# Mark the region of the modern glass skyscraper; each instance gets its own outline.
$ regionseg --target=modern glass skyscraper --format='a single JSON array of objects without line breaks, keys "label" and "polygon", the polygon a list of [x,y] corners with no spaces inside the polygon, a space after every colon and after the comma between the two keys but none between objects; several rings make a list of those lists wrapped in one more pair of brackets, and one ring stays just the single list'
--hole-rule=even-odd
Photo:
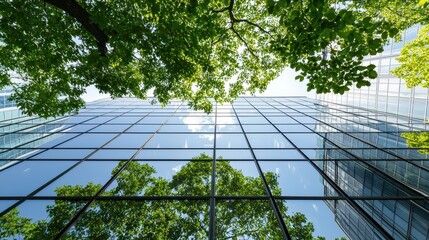
[{"label": "modern glass skyscraper", "polygon": [[[426,126],[419,121],[409,123],[409,119],[323,101],[296,97],[261,98],[241,97],[232,105],[217,105],[211,114],[189,110],[186,104],[176,101],[164,108],[131,98],[98,101],[90,104],[78,114],[39,124],[33,119],[13,119],[25,128],[12,129],[9,122],[2,122],[3,136],[33,134],[25,130],[36,127],[43,136],[14,146],[2,146],[2,159],[9,162],[0,169],[0,238],[48,239],[58,237],[69,239],[129,239],[133,238],[154,239],[224,239],[228,238],[269,239],[308,239],[312,237],[363,239],[427,239],[429,235],[429,177],[426,156],[408,147],[400,136],[402,132],[423,130]],[[13,157],[8,152],[27,150],[24,156]]]},{"label": "modern glass skyscraper", "polygon": [[[47,141],[49,141],[53,138],[46,137],[47,133],[63,126],[60,122],[68,118],[66,117],[56,119],[52,118],[44,119],[37,117],[28,117],[19,110],[15,102],[9,99],[13,91],[12,86],[8,86],[0,90],[0,120],[1,124],[0,129],[0,145],[4,148],[12,148],[31,142],[32,147],[36,147]],[[7,159],[12,159],[22,157],[27,153],[32,151],[26,149],[15,149],[10,151],[0,150],[0,167],[9,162]],[[52,123],[46,125],[43,123]]]},{"label": "modern glass skyscraper", "polygon": [[326,101],[384,112],[395,115],[399,115],[423,120],[429,118],[429,89],[420,87],[407,88],[404,80],[400,79],[395,76],[390,74],[390,71],[397,67],[399,64],[396,59],[405,43],[415,39],[422,25],[415,25],[404,32],[400,41],[396,41],[392,38],[385,47],[383,52],[373,56],[369,56],[363,60],[365,65],[374,64],[378,73],[378,78],[371,80],[371,86],[359,88],[354,87],[343,95],[333,94],[321,94],[316,97]]}]

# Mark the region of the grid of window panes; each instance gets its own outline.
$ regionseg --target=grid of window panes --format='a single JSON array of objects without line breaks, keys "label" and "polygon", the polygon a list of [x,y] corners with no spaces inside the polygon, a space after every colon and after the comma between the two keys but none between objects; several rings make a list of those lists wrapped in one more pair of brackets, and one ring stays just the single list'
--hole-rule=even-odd
[{"label": "grid of window panes", "polygon": [[11,86],[6,86],[5,88],[1,89],[0,90],[0,109],[14,107],[16,106],[16,102],[14,101],[9,100],[9,98],[13,90]]},{"label": "grid of window panes", "polygon": [[367,109],[372,109],[397,115],[406,116],[410,118],[425,119],[429,119],[429,89],[421,87],[407,88],[405,81],[389,73],[400,64],[396,59],[405,43],[409,42],[415,39],[422,25],[416,25],[404,31],[402,38],[398,41],[391,39],[385,46],[383,52],[376,55],[365,58],[364,65],[374,64],[378,73],[378,78],[370,80],[372,86],[359,88],[354,87],[343,95],[333,94],[320,94],[317,98],[327,101],[360,107]]},{"label": "grid of window panes", "polygon": [[[422,132],[428,127],[419,121],[411,122],[405,119],[337,104],[297,97],[258,98],[254,97],[241,97],[233,104],[215,105],[213,112],[209,114],[189,109],[185,103],[173,101],[164,108],[131,98],[98,101],[90,104],[77,115],[44,120],[27,116],[0,122],[2,130],[0,180],[0,238],[26,238],[48,239],[57,237],[103,239],[130,238],[161,239],[214,239],[237,238],[262,239],[304,239],[306,233],[331,239],[345,237],[351,239],[425,239],[429,237],[429,165],[423,149],[409,149],[400,134],[411,131]],[[18,136],[27,141],[13,141]]]}]

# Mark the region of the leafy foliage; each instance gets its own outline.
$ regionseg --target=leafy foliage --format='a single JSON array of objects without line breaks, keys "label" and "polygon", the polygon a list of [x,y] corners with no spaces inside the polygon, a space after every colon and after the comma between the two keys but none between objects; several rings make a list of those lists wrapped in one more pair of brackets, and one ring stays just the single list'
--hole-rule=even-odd
[{"label": "leafy foliage", "polygon": [[[308,90],[316,89],[317,93],[344,93],[353,85],[360,87],[369,85],[368,78],[377,78],[374,65],[362,66],[362,57],[380,52],[386,39],[397,35],[399,31],[394,18],[368,16],[364,8],[375,9],[374,1],[320,1],[260,0],[252,1],[220,0],[106,1],[63,0],[77,3],[90,15],[90,23],[86,25],[79,19],[51,3],[56,1],[35,1],[18,0],[0,2],[0,87],[12,83],[9,75],[12,71],[22,77],[24,83],[18,84],[12,97],[26,114],[36,114],[45,117],[76,111],[85,104],[81,97],[86,87],[94,85],[103,93],[107,93],[114,97],[133,95],[144,99],[151,91],[162,105],[174,98],[188,101],[191,107],[209,112],[212,108],[210,97],[219,102],[230,102],[239,95],[250,92],[264,91],[269,83],[287,66],[299,71],[298,80],[309,79]],[[108,38],[107,47],[100,48],[99,38],[86,29],[87,25],[95,26]],[[417,18],[411,21],[421,21]]]},{"label": "leafy foliage", "polygon": [[420,31],[418,36],[415,40],[405,44],[401,51],[401,55],[396,59],[402,64],[391,72],[406,81],[407,87],[411,88],[412,87],[419,86],[429,88],[429,25],[425,25]]},{"label": "leafy foliage", "polygon": [[[169,200],[146,201],[130,200],[98,200],[91,207],[66,235],[64,239],[191,239],[205,239],[208,235],[208,220],[209,205],[207,201],[197,200],[185,200],[181,201]],[[203,154],[183,166],[170,180],[160,177],[155,177],[155,168],[149,165],[133,161],[118,175],[115,186],[109,190],[105,192],[103,196],[204,196],[210,194],[212,161],[203,161],[211,158]],[[216,234],[218,239],[238,238],[269,239],[282,239],[282,234],[279,229],[277,221],[268,201],[258,200],[218,200],[216,204]],[[24,217],[20,217],[17,209],[12,210],[0,219],[0,238],[6,238],[20,235],[30,239],[52,239],[84,205],[86,202],[57,200],[46,208],[49,220],[32,221]],[[228,161],[218,161],[217,166],[217,183],[218,195],[246,195],[257,196],[264,193],[262,182],[259,177],[247,177],[239,170],[234,169]],[[301,213],[296,213],[287,216],[285,220],[294,239],[313,239],[312,234],[314,230],[313,224]],[[57,196],[93,196],[101,186],[89,182],[86,186],[62,186],[56,189]],[[268,172],[265,177],[272,187],[273,194],[280,194],[276,173]],[[278,202],[279,208],[282,212],[287,213],[287,206],[282,202]],[[125,163],[121,162],[111,173],[116,173]]]},{"label": "leafy foliage", "polygon": [[401,134],[401,137],[405,138],[407,146],[411,148],[417,148],[419,149],[419,153],[424,154],[429,154],[429,132],[407,132]]}]

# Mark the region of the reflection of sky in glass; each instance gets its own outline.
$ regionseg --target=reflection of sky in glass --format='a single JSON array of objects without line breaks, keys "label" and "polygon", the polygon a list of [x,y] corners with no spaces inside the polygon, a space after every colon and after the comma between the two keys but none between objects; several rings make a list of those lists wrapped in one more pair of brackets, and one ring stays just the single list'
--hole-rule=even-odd
[{"label": "reflection of sky in glass", "polygon": [[214,143],[214,138],[213,134],[156,134],[153,138],[149,140],[145,147],[148,148],[212,148]]},{"label": "reflection of sky in glass", "polygon": [[103,185],[110,179],[112,171],[119,163],[115,161],[88,161],[80,164],[54,182],[36,194],[39,196],[56,196],[55,191],[56,188],[66,185],[72,185],[70,186],[80,185],[85,186],[90,182]]},{"label": "reflection of sky in glass", "polygon": [[217,134],[216,143],[216,147],[219,148],[247,148],[247,146],[248,146],[245,138],[243,134]]},{"label": "reflection of sky in glass", "polygon": [[184,159],[192,159],[193,157],[198,156],[203,153],[211,157],[213,152],[211,149],[207,150],[202,149],[196,150],[192,149],[184,149],[164,150],[166,149],[159,150],[155,150],[143,149],[136,157],[135,159],[141,160],[160,159],[169,159],[173,160],[173,159],[177,160]]},{"label": "reflection of sky in glass", "polygon": [[284,138],[281,134],[246,134],[249,140],[250,144],[253,148],[291,148],[293,147],[289,142],[288,140]]},{"label": "reflection of sky in glass", "polygon": [[282,191],[282,196],[324,196],[324,186],[322,178],[318,172],[307,162],[298,161],[280,162],[265,162],[259,162],[259,163],[264,173],[267,172],[273,172],[278,174],[279,185]]},{"label": "reflection of sky in glass", "polygon": [[74,164],[76,162],[70,161],[24,161],[13,166],[5,170],[0,172],[0,196],[25,196],[35,190],[40,186],[44,184]]}]

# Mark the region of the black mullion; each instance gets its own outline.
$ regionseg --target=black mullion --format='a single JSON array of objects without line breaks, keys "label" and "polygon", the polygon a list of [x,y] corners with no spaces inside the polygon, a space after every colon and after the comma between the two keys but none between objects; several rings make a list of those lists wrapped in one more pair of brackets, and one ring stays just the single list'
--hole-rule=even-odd
[{"label": "black mullion", "polygon": [[273,196],[266,180],[262,170],[259,164],[256,159],[256,157],[246,134],[233,104],[232,103],[232,108],[234,112],[239,123],[241,129],[246,140],[247,145],[252,155],[254,163],[255,163],[257,169],[260,176],[266,192],[269,197],[270,203],[273,209],[275,215],[278,222],[284,238],[289,240],[291,237],[285,223],[283,219]]},{"label": "black mullion", "polygon": [[[180,107],[182,104],[176,108],[176,109],[170,116],[157,130],[157,131],[152,134],[140,148],[139,150],[132,155],[130,159],[126,161],[126,162],[103,186],[85,205],[82,209],[79,210],[65,227],[59,232],[55,238],[56,239],[61,239],[67,232],[83,215],[86,211],[101,195],[119,175],[142,150],[144,147],[157,133],[168,121]],[[130,127],[132,126],[134,125],[130,125]],[[148,116],[147,114],[145,117]]]},{"label": "black mullion", "polygon": [[217,134],[216,130],[217,126],[217,103],[216,101],[215,109],[215,113],[214,134],[214,144],[213,148],[212,167],[211,187],[210,208],[210,213],[209,234],[209,239],[214,240],[216,239],[216,224],[215,226],[216,220],[215,221],[216,213],[215,209],[216,203],[215,199],[216,191],[216,144]]},{"label": "black mullion", "polygon": [[[278,129],[271,121],[266,118],[267,122],[268,120],[272,125],[274,127],[286,138],[301,154],[302,156],[308,160],[309,164],[311,164],[313,167],[323,178],[326,181],[341,195],[346,198],[345,200],[363,217],[375,227],[382,234],[388,239],[393,239],[387,231],[381,227],[382,226],[378,223],[367,213],[353,200],[331,179],[320,168],[315,165],[313,161],[308,158],[296,145],[287,138],[285,134]],[[269,105],[271,106],[275,108],[277,108],[270,104]],[[284,104],[281,105],[285,106]]]},{"label": "black mullion", "polygon": [[[211,196],[99,196],[96,200],[110,200],[114,201],[131,200],[137,200],[141,201],[148,200],[210,200]],[[349,196],[348,198],[352,200],[399,200],[420,201],[427,200],[427,197],[417,196]],[[273,196],[274,199],[281,200],[347,200],[346,196],[296,196],[292,195],[290,196]],[[86,201],[92,199],[92,196],[30,196],[25,200],[63,200]],[[228,195],[224,196],[215,196],[215,199],[220,200],[268,200],[271,198],[268,196],[241,196]],[[8,196],[6,197],[0,197],[0,201],[9,200],[19,200],[23,197],[17,196]]]}]

